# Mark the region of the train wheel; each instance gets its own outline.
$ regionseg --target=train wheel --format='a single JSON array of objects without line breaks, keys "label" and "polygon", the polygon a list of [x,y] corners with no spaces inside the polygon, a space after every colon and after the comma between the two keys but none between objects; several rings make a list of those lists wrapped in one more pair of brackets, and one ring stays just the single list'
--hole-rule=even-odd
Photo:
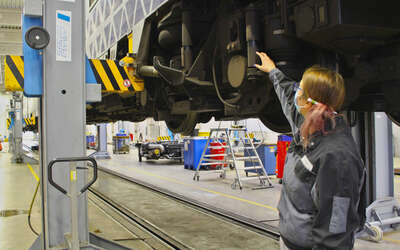
[{"label": "train wheel", "polygon": [[262,115],[259,116],[260,119],[266,127],[270,129],[275,132],[280,133],[288,133],[291,131],[290,126],[287,121],[285,117],[283,117],[279,119],[272,119],[267,116],[262,114]]},{"label": "train wheel", "polygon": [[375,242],[378,242],[382,241],[383,237],[383,232],[381,228],[377,226],[371,226],[370,229],[373,233],[373,235],[370,235],[370,239]]},{"label": "train wheel", "polygon": [[190,113],[178,120],[172,120],[166,121],[166,124],[169,130],[174,133],[179,133],[183,135],[190,135],[193,131],[197,123],[197,113]]}]

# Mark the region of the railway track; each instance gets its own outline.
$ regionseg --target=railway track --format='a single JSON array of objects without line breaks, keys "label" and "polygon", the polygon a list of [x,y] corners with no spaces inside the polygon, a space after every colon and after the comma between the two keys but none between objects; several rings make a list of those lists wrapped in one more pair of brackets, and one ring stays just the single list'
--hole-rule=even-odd
[{"label": "railway track", "polygon": [[141,240],[151,248],[156,249],[219,249],[223,248],[252,249],[279,249],[278,241],[279,237],[278,229],[274,227],[243,217],[225,210],[213,207],[141,181],[121,174],[111,170],[99,167],[99,177],[96,183],[90,189],[89,200],[109,214],[129,231],[135,235],[142,234]]}]

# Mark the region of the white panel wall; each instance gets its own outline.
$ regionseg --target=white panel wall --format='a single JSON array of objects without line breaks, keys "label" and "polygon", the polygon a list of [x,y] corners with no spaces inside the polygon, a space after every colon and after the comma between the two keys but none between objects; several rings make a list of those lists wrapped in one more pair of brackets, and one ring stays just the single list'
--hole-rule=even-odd
[{"label": "white panel wall", "polygon": [[[250,133],[254,133],[254,134],[256,138],[264,143],[269,144],[276,144],[277,140],[277,137],[279,134],[272,131],[266,127],[264,125],[259,119],[251,118],[253,119],[249,119],[238,121],[239,125],[244,125],[248,130]],[[216,121],[213,117],[208,123],[204,123],[196,125],[196,129],[199,129],[200,132],[209,132],[211,128],[229,128],[235,122],[231,121]]]},{"label": "white panel wall", "polygon": [[39,114],[39,98],[30,98],[24,97],[23,100],[23,116],[26,117],[30,117],[31,113],[34,116],[38,116]]}]

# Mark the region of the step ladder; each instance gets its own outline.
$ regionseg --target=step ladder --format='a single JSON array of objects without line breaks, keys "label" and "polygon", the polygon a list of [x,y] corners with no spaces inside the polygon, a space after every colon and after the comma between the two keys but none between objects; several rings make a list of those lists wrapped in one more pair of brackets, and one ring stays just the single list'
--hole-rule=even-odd
[{"label": "step ladder", "polygon": [[[215,128],[210,130],[210,133],[195,172],[193,179],[199,181],[200,177],[200,167],[215,166],[215,170],[202,171],[202,173],[218,173],[220,178],[225,179],[228,166],[234,169],[236,173],[236,177],[231,185],[232,189],[236,189],[237,185],[242,190],[243,186],[241,182],[258,179],[261,187],[254,188],[252,189],[269,188],[273,187],[268,175],[257,152],[246,128]],[[225,148],[225,153],[221,154],[213,154],[208,150],[216,148]],[[242,167],[237,162],[242,161],[250,162],[252,166]],[[211,147],[210,142],[217,142],[221,145]],[[246,177],[240,175],[240,170],[244,170],[246,173]],[[215,159],[215,157],[223,158],[221,159]],[[255,174],[253,175],[249,175],[250,172]],[[243,156],[238,154],[243,152]],[[224,134],[227,137],[220,136]],[[226,144],[222,144],[223,140]]]}]

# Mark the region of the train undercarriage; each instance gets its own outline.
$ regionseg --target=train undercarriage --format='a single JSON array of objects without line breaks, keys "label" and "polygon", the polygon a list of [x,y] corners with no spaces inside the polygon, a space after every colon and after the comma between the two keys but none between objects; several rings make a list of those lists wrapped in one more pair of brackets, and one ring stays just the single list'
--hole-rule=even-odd
[{"label": "train undercarriage", "polygon": [[[300,80],[305,69],[316,64],[337,70],[345,77],[346,89],[345,111],[385,111],[396,124],[400,123],[400,26],[396,11],[397,2],[393,0],[383,4],[376,1],[310,0],[180,0],[167,2],[145,19],[141,36],[133,39],[140,39],[138,50],[132,56],[135,60],[135,74],[145,80],[145,91],[133,93],[104,93],[102,103],[87,104],[87,123],[93,123],[123,120],[137,122],[151,116],[156,120],[164,120],[171,131],[175,133],[190,134],[197,123],[206,123],[213,117],[217,120],[234,120],[257,117],[271,130],[282,133],[290,131],[269,77],[255,68],[254,64],[259,62],[255,51],[265,51],[274,60],[278,68],[296,81]],[[116,61],[121,59],[128,54],[128,38],[124,37],[117,42]]]}]

